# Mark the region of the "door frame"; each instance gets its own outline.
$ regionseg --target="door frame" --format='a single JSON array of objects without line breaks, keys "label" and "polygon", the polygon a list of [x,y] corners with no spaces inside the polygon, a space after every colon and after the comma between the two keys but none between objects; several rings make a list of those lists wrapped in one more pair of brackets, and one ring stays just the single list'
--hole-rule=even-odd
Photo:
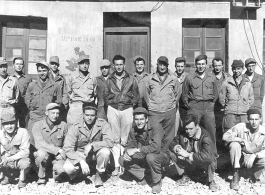
[{"label": "door frame", "polygon": [[147,67],[147,72],[150,73],[151,69],[151,49],[150,44],[151,40],[150,27],[107,27],[103,29],[103,57],[106,58],[106,49],[107,51],[106,37],[107,33],[127,33],[133,32],[131,33],[133,33],[137,32],[142,33],[140,32],[147,33],[147,47],[149,51],[147,53],[147,59],[145,59],[146,69]]}]

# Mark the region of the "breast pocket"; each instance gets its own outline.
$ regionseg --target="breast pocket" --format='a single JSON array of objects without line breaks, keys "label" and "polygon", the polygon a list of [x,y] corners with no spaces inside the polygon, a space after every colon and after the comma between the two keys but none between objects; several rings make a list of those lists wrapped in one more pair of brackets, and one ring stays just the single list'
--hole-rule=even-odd
[{"label": "breast pocket", "polygon": [[213,95],[213,83],[206,83],[205,86],[207,90],[208,95]]},{"label": "breast pocket", "polygon": [[31,94],[31,107],[34,108],[38,108],[39,106],[40,91],[34,90],[33,90]]},{"label": "breast pocket", "polygon": [[12,99],[13,97],[13,88],[11,83],[7,83],[7,85],[5,85],[4,89],[5,93],[4,93],[7,98],[8,99]]},{"label": "breast pocket", "polygon": [[255,96],[259,96],[260,94],[261,83],[259,82],[257,82],[252,85],[253,87],[254,94]]}]

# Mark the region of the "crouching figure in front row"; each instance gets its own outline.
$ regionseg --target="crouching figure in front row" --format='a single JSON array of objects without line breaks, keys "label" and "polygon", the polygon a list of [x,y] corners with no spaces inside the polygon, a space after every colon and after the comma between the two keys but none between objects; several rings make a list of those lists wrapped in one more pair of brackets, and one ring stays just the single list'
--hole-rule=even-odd
[{"label": "crouching figure in front row", "polygon": [[214,150],[214,146],[210,136],[206,130],[199,126],[198,121],[198,116],[190,114],[185,117],[184,123],[185,131],[180,132],[179,136],[176,136],[170,146],[171,154],[171,158],[175,165],[177,171],[179,175],[183,175],[181,179],[177,181],[177,185],[187,185],[190,181],[189,175],[193,175],[201,169],[206,170],[208,177],[207,182],[211,191],[217,191],[219,187],[215,182],[213,176],[214,178],[214,173],[217,166],[216,156]]}]

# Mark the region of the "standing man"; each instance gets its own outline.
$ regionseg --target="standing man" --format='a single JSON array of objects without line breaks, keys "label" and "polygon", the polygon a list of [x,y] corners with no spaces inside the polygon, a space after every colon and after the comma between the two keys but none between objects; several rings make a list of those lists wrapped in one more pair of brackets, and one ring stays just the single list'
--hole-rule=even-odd
[{"label": "standing man", "polygon": [[[182,86],[186,77],[188,74],[189,73],[185,72],[186,63],[186,59],[183,57],[179,57],[175,59],[175,66],[176,70],[174,74],[175,74],[176,78],[177,77],[180,84],[180,89],[179,94],[181,97],[182,91]],[[183,122],[187,113],[187,109],[184,104],[184,103],[181,98],[180,99],[177,106],[175,131],[175,136],[177,135],[179,127],[181,127],[183,126]]]},{"label": "standing man", "polygon": [[37,184],[45,184],[47,180],[46,175],[46,169],[49,164],[52,163],[53,171],[53,177],[55,181],[59,181],[61,173],[64,172],[63,168],[64,162],[66,158],[65,151],[62,149],[65,137],[68,130],[68,126],[65,122],[60,120],[59,116],[61,107],[55,103],[49,103],[46,107],[46,113],[45,111],[46,118],[42,120],[35,123],[32,130],[33,135],[35,143],[35,146],[37,150],[34,154],[36,166],[38,167],[38,174],[39,180],[38,178]]},{"label": "standing man", "polygon": [[[160,56],[157,61],[157,71],[151,74],[146,84],[148,97],[147,102],[149,106],[149,119],[155,132],[161,132],[160,136],[161,142],[161,151],[164,155],[163,161],[169,162],[170,158],[169,151],[169,145],[172,141],[174,137],[175,132],[176,110],[176,105],[178,104],[180,87],[177,77],[175,77],[173,73],[169,72],[168,67],[168,58],[164,56]],[[154,180],[154,185],[157,190],[155,191],[159,192],[159,188],[161,191],[161,184],[162,180],[161,175],[157,175],[159,176]],[[152,160],[157,161],[154,157]]]},{"label": "standing man", "polygon": [[[146,179],[145,170],[147,167],[150,168],[151,176],[153,184],[157,184],[161,179],[162,166],[166,165],[168,160],[166,157],[167,156],[161,149],[161,136],[163,135],[163,131],[158,131],[158,129],[154,129],[152,128],[148,119],[148,113],[146,109],[142,107],[137,107],[134,111],[134,125],[131,129],[129,134],[128,141],[127,146],[126,144],[124,155],[120,157],[119,162],[126,170],[136,177],[137,181],[139,185],[143,185],[147,184]],[[158,184],[160,185],[155,185],[152,189],[152,193],[159,193],[161,190],[162,183]]]},{"label": "standing man", "polygon": [[148,79],[148,75],[150,75],[146,72],[145,71],[145,61],[142,56],[138,56],[140,55],[134,57],[135,73],[133,73],[133,75],[136,79],[138,84],[139,92],[140,97],[139,100],[138,106],[141,106],[147,109],[148,109],[148,106],[144,98],[144,97],[146,93],[146,83]]},{"label": "standing man", "polygon": [[59,85],[60,90],[62,98],[62,102],[63,106],[61,109],[61,113],[60,113],[62,120],[66,121],[68,106],[68,94],[65,77],[61,74],[58,68],[60,64],[59,61],[59,57],[57,56],[52,56],[51,55],[49,64],[50,68],[50,75],[49,75],[52,80]]},{"label": "standing man", "polygon": [[198,116],[199,124],[204,127],[204,128],[210,135],[215,147],[214,150],[217,155],[216,142],[216,134],[215,123],[214,106],[215,102],[218,97],[217,83],[214,75],[206,71],[207,59],[207,55],[199,55],[195,60],[196,69],[194,73],[187,76],[184,82],[182,90],[182,99],[185,105],[188,109],[187,114],[194,114]]},{"label": "standing man", "polygon": [[63,148],[66,154],[67,158],[63,167],[65,171],[69,176],[72,181],[80,170],[85,175],[90,174],[90,168],[95,168],[91,166],[93,165],[93,160],[96,160],[96,171],[95,179],[94,183],[96,187],[103,186],[102,175],[105,173],[106,167],[109,161],[110,150],[113,146],[112,132],[110,127],[108,123],[103,119],[97,118],[97,107],[94,103],[90,102],[91,103],[84,103],[82,107],[83,113],[83,118],[74,124],[70,127],[65,139],[64,147]]},{"label": "standing man", "polygon": [[107,115],[108,121],[111,127],[113,132],[114,142],[114,146],[112,149],[113,155],[114,157],[115,169],[112,174],[116,176],[119,172],[119,164],[118,160],[120,156],[123,152],[123,148],[126,144],[131,125],[133,122],[133,110],[137,105],[139,98],[139,92],[138,85],[136,79],[125,71],[125,58],[120,55],[115,55],[113,59],[114,69],[115,70],[109,77],[107,81],[107,86],[105,92],[105,104],[108,105],[108,111]]},{"label": "standing man", "polygon": [[249,80],[245,78],[242,74],[244,67],[244,63],[240,60],[234,60],[232,64],[233,77],[227,78],[222,85],[221,90],[219,94],[219,99],[220,103],[224,108],[224,113],[225,115],[223,119],[223,131],[225,132],[230,129],[237,124],[243,122],[248,122],[247,117],[247,112],[253,103],[254,99],[253,89]]},{"label": "standing man", "polygon": [[96,96],[96,91],[97,85],[96,78],[89,72],[90,60],[88,55],[83,55],[78,58],[77,62],[79,67],[78,71],[71,74],[69,79],[68,86],[70,102],[70,107],[67,116],[67,123],[69,124],[73,124],[79,120],[81,120],[83,116],[82,111],[82,107],[83,103],[94,102],[95,102]]},{"label": "standing man", "polygon": [[254,97],[254,102],[251,106],[251,108],[255,108],[260,110],[262,114],[262,106],[264,95],[264,80],[263,76],[260,75],[256,73],[255,74],[256,62],[254,59],[250,58],[245,61],[245,63],[246,71],[244,75],[251,83],[253,89]]},{"label": "standing man", "polygon": [[54,102],[59,104],[60,106],[61,104],[61,99],[62,99],[59,86],[53,81],[49,77],[49,64],[46,62],[40,62],[36,64],[39,77],[37,80],[30,83],[25,96],[25,102],[29,110],[30,110],[29,115],[29,120],[27,129],[28,129],[31,139],[31,144],[34,145],[34,141],[32,133],[32,128],[34,123],[41,120],[45,118],[45,116],[46,106],[50,103]]},{"label": "standing man", "polygon": [[[253,168],[254,175],[252,176],[253,182],[257,181],[265,184],[265,167],[264,169],[265,161],[265,127],[261,126],[261,120],[262,122],[261,113],[258,109],[249,109],[247,113],[248,119],[249,122],[245,123],[245,122],[237,124],[226,132],[225,132],[223,136],[223,140],[228,144],[230,152],[230,157],[231,163],[233,167],[233,178],[230,184],[230,188],[235,190],[239,190],[239,169],[243,166],[249,169]],[[242,165],[241,160],[243,160],[243,164]],[[243,154],[243,159],[241,157]]]},{"label": "standing man", "polygon": [[[15,110],[14,107],[18,100],[19,94],[19,89],[17,85],[17,79],[7,74],[8,65],[6,61],[2,59],[0,59],[0,91],[1,89],[0,98],[0,119],[2,118],[3,112],[7,111],[11,113],[15,114]],[[0,126],[0,131],[1,129],[1,124]]]},{"label": "standing man", "polygon": [[110,72],[110,68],[111,64],[109,60],[105,59],[103,59],[102,64],[101,62],[100,68],[102,75],[97,77],[96,76],[97,82],[97,87],[98,105],[98,117],[107,120],[107,105],[104,104],[104,91],[107,85],[106,82],[109,76]]},{"label": "standing man", "polygon": [[[213,70],[212,71],[213,75],[215,75],[217,83],[218,94],[220,93],[221,87],[223,83],[230,75],[227,73],[223,71],[223,64],[224,62],[222,58],[220,57],[215,57],[212,61]],[[224,115],[224,110],[222,105],[220,103],[218,98],[214,106],[214,110],[216,126],[217,135],[216,133],[217,143],[221,144],[223,132],[222,131],[222,123]]]},{"label": "standing man", "polygon": [[19,122],[19,127],[25,128],[27,123],[28,123],[28,111],[29,111],[26,104],[25,103],[25,96],[29,83],[32,82],[31,76],[24,74],[23,70],[24,68],[24,62],[23,58],[19,57],[15,57],[13,60],[13,65],[14,71],[12,75],[14,77],[18,80],[18,84],[19,92],[18,102],[15,104],[15,108],[16,116]]}]

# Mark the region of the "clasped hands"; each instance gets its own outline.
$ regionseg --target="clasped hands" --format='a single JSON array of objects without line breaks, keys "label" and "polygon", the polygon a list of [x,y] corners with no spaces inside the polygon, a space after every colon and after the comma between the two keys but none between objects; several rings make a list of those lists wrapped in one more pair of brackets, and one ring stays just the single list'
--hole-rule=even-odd
[{"label": "clasped hands", "polygon": [[125,152],[123,157],[125,161],[131,161],[132,160],[131,156],[133,156],[136,152],[140,152],[141,151],[137,148],[129,148],[131,149],[127,149]]}]

